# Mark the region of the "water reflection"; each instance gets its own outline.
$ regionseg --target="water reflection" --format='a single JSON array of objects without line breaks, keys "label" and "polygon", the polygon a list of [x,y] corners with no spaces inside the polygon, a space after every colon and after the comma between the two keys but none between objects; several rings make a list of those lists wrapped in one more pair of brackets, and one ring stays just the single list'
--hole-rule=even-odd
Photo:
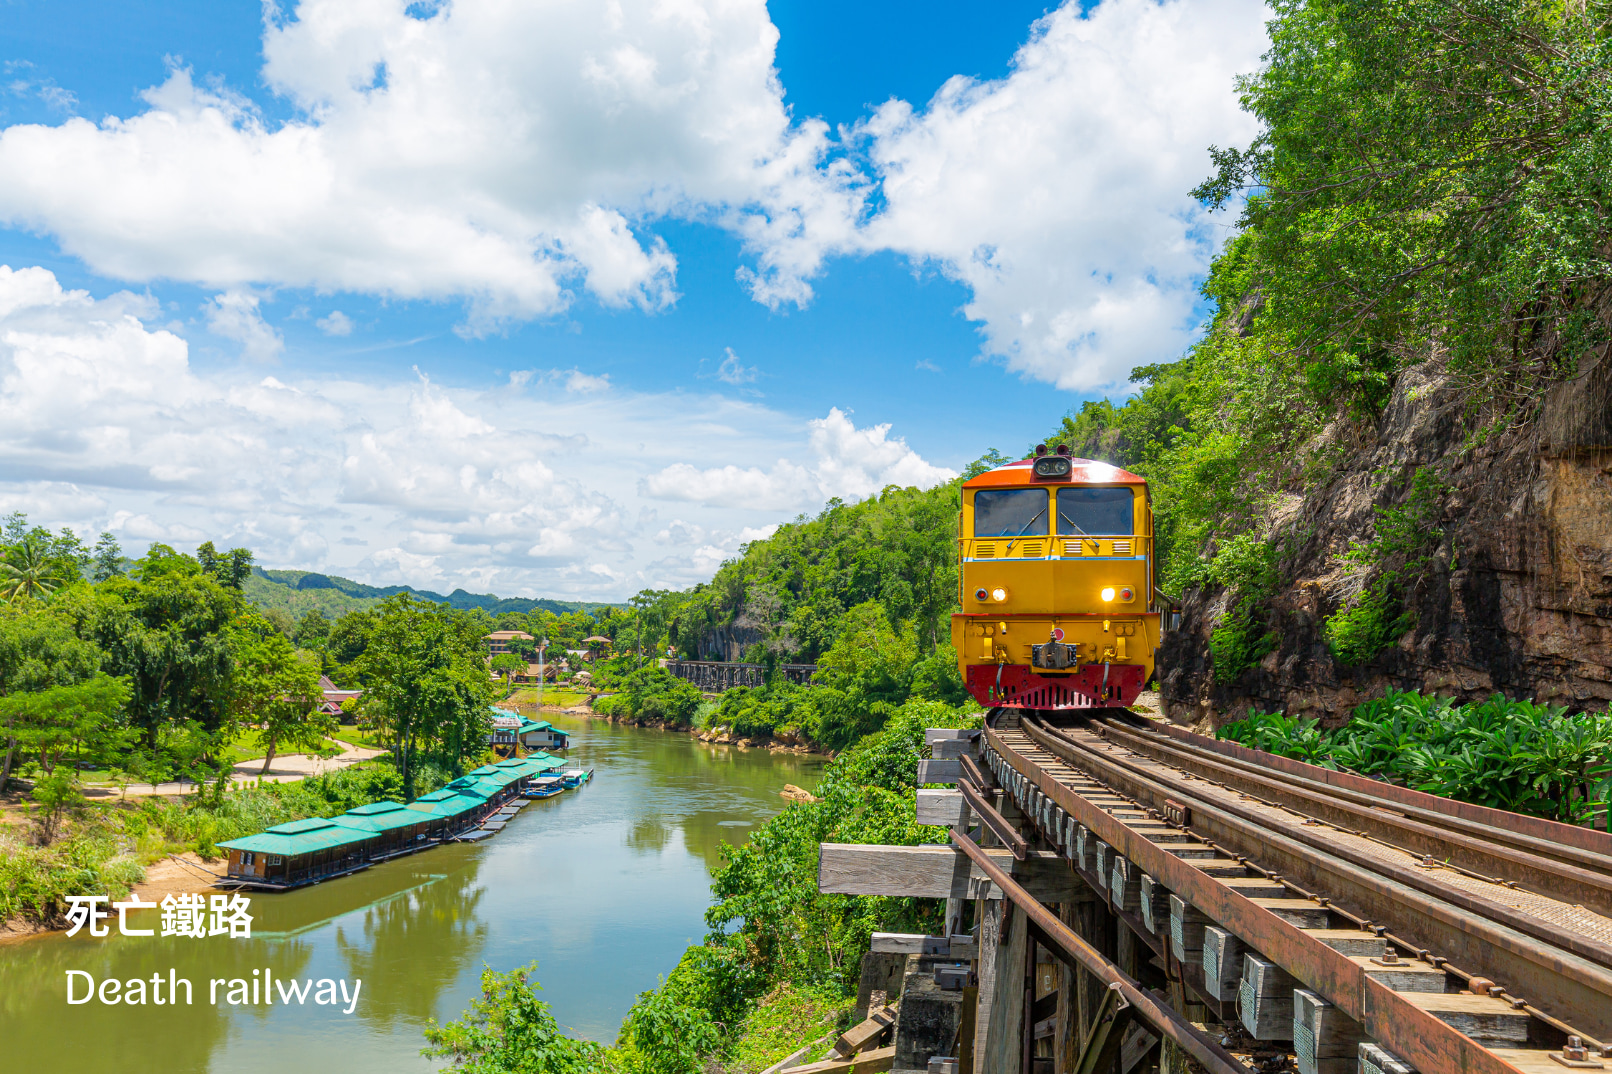
[{"label": "water reflection", "polygon": [[[818,763],[798,756],[708,746],[683,735],[562,717],[552,721],[573,733],[572,759],[596,769],[597,779],[579,790],[530,804],[500,835],[482,844],[445,846],[297,892],[252,897],[253,940],[129,937],[48,936],[0,947],[0,1056],[7,1070],[226,1071],[340,1070],[348,1074],[431,1070],[419,1053],[425,1020],[456,1018],[475,994],[483,963],[503,971],[533,961],[560,1024],[597,1040],[610,1041],[634,996],[672,968],[685,946],[703,936],[709,876],[723,842],[739,843],[784,805],[777,793],[785,783],[814,786]],[[207,993],[211,978],[251,980],[253,970],[269,969],[276,978],[363,980],[361,997],[352,1016],[328,1006],[213,1006]],[[66,1006],[65,970],[123,979],[169,973],[191,979],[195,1003],[176,1006]]]},{"label": "water reflection", "polygon": [[[478,867],[475,862],[455,875],[437,879],[366,908],[357,929],[337,926],[334,943],[347,969],[347,976],[369,982],[369,1000],[358,1009],[362,1017],[380,1030],[391,1030],[400,1019],[418,1027],[440,1010],[443,994],[461,978],[466,967],[477,963],[486,942],[490,926],[475,916],[485,891],[474,886]],[[400,977],[408,977],[408,987],[391,986]],[[432,952],[430,959],[419,959],[420,952]],[[357,943],[348,937],[357,934]]]}]

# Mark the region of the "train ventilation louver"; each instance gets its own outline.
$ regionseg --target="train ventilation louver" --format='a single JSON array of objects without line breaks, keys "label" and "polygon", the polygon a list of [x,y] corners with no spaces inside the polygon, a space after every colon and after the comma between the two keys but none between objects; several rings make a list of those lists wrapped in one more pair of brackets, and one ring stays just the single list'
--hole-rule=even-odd
[{"label": "train ventilation louver", "polygon": [[1082,550],[1080,542],[1076,541],[1065,541],[1063,547],[1063,555],[1068,556],[1078,556],[1082,554]]},{"label": "train ventilation louver", "polygon": [[991,558],[995,556],[995,544],[976,544],[974,548],[974,554],[975,558]]},{"label": "train ventilation louver", "polygon": [[1131,554],[1132,548],[1132,542],[1128,541],[1120,541],[1116,540],[1113,544],[1114,554],[1119,555],[1126,555]]},{"label": "train ventilation louver", "polygon": [[1021,544],[1021,555],[1025,557],[1040,557],[1046,555],[1045,542],[1039,541],[1026,541]]}]

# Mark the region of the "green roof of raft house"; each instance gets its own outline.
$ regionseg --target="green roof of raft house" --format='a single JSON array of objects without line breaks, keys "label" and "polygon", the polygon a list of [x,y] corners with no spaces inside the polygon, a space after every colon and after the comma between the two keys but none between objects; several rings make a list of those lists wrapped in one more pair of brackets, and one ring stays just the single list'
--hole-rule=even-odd
[{"label": "green roof of raft house", "polygon": [[392,801],[369,803],[332,818],[308,818],[273,826],[265,831],[216,844],[229,852],[228,876],[255,886],[275,888],[292,887],[363,868],[371,862],[410,852],[469,827],[473,816],[494,801],[510,796],[511,788],[525,779],[564,767],[564,762],[542,753],[480,767],[409,804]]}]

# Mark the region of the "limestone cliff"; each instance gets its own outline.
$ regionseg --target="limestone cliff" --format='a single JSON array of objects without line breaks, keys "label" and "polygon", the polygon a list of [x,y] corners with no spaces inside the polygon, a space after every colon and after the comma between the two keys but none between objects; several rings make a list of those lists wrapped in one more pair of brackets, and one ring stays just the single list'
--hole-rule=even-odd
[{"label": "limestone cliff", "polygon": [[[1338,452],[1343,460],[1327,484],[1277,507],[1270,530],[1283,549],[1283,588],[1259,610],[1280,641],[1261,663],[1229,684],[1215,683],[1208,653],[1210,633],[1230,604],[1231,595],[1214,586],[1184,594],[1181,629],[1167,636],[1159,658],[1160,694],[1166,713],[1178,721],[1233,717],[1253,707],[1342,719],[1357,702],[1396,687],[1472,699],[1497,691],[1581,710],[1604,710],[1612,699],[1612,357],[1603,357],[1547,394],[1529,421],[1485,442],[1475,437],[1456,386],[1429,363],[1404,372],[1376,428]],[[1324,620],[1341,606],[1356,583],[1340,560],[1352,541],[1370,537],[1378,508],[1392,505],[1417,467],[1437,468],[1449,486],[1438,523],[1443,534],[1432,563],[1409,598],[1417,624],[1392,647],[1361,667],[1341,667],[1323,639]]]}]

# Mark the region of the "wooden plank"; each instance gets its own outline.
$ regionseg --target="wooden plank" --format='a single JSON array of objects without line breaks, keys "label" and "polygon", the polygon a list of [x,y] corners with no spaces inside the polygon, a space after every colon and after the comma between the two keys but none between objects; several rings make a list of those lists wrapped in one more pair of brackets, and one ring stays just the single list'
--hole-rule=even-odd
[{"label": "wooden plank", "polygon": [[1208,919],[1178,895],[1171,893],[1168,898],[1170,909],[1170,924],[1172,947],[1176,959],[1184,963],[1201,962],[1205,929],[1208,925]]},{"label": "wooden plank", "polygon": [[1293,1001],[1293,1032],[1295,1064],[1299,1074],[1348,1074],[1358,1063],[1358,1046],[1366,1039],[1362,1026],[1318,994],[1304,989],[1295,989]]},{"label": "wooden plank", "polygon": [[1444,971],[1422,962],[1399,959],[1395,965],[1383,965],[1373,957],[1357,956],[1351,959],[1363,969],[1367,976],[1382,983],[1397,992],[1445,992],[1446,976]]},{"label": "wooden plank", "polygon": [[920,760],[918,764],[917,783],[921,785],[930,784],[956,784],[961,775],[961,763],[955,759],[941,759],[939,760]]},{"label": "wooden plank", "polygon": [[1359,1074],[1416,1074],[1413,1069],[1391,1053],[1371,1042],[1364,1042],[1359,1046],[1358,1059]]},{"label": "wooden plank", "polygon": [[1241,1020],[1251,1036],[1259,1040],[1293,1040],[1295,1024],[1294,994],[1299,983],[1282,968],[1256,955],[1248,954],[1244,959],[1239,1005]]},{"label": "wooden plank", "polygon": [[916,819],[919,824],[963,828],[966,816],[966,806],[961,791],[919,788],[916,793]]},{"label": "wooden plank", "polygon": [[1122,856],[1115,855],[1110,880],[1110,888],[1114,909],[1135,913],[1140,911],[1140,887],[1141,871],[1139,867]]},{"label": "wooden plank", "polygon": [[1401,1000],[1411,1003],[1449,1025],[1460,1033],[1480,1042],[1494,1042],[1525,1043],[1527,1039],[1529,1016],[1526,1012],[1515,1010],[1508,1004],[1488,996],[1410,992],[1398,993]]},{"label": "wooden plank", "polygon": [[938,742],[950,740],[966,740],[971,741],[977,739],[981,734],[980,729],[925,728],[925,742],[932,745]]},{"label": "wooden plank", "polygon": [[952,739],[930,742],[931,755],[937,759],[956,759],[973,752],[974,744],[967,740]]},{"label": "wooden plank", "polygon": [[1151,876],[1143,874],[1139,882],[1139,896],[1140,914],[1145,927],[1155,935],[1167,935],[1169,916],[1168,890]]},{"label": "wooden plank", "polygon": [[786,1068],[779,1074],[882,1074],[891,1070],[894,1062],[895,1050],[894,1045],[869,1051],[850,1058],[829,1060],[798,1067]]},{"label": "wooden plank", "polygon": [[[965,897],[969,878],[983,878],[984,874],[973,867],[965,855],[949,846],[933,845],[913,847],[826,843],[821,845],[819,863],[819,890],[824,893],[933,898]],[[1011,862],[1011,853],[1000,851],[1001,856]]]},{"label": "wooden plank", "polygon": [[868,1049],[896,1020],[895,1008],[889,1005],[885,1005],[872,1012],[866,1020],[846,1030],[836,1041],[834,1050],[841,1056],[848,1056]]},{"label": "wooden plank", "polygon": [[1343,955],[1380,956],[1386,949],[1387,944],[1385,939],[1373,933],[1357,929],[1306,929],[1306,934]]},{"label": "wooden plank", "polygon": [[1326,928],[1330,922],[1328,910],[1316,903],[1306,899],[1249,897],[1251,902],[1300,928]]},{"label": "wooden plank", "polygon": [[920,934],[875,933],[871,936],[871,950],[875,952],[909,955],[931,955],[962,960],[976,958],[977,946],[974,936],[962,934],[943,937]]},{"label": "wooden plank", "polygon": [[1206,926],[1203,931],[1201,964],[1203,969],[1206,989],[1210,995],[1224,1003],[1237,999],[1243,976],[1243,944],[1237,936],[1226,930],[1213,926]]}]

